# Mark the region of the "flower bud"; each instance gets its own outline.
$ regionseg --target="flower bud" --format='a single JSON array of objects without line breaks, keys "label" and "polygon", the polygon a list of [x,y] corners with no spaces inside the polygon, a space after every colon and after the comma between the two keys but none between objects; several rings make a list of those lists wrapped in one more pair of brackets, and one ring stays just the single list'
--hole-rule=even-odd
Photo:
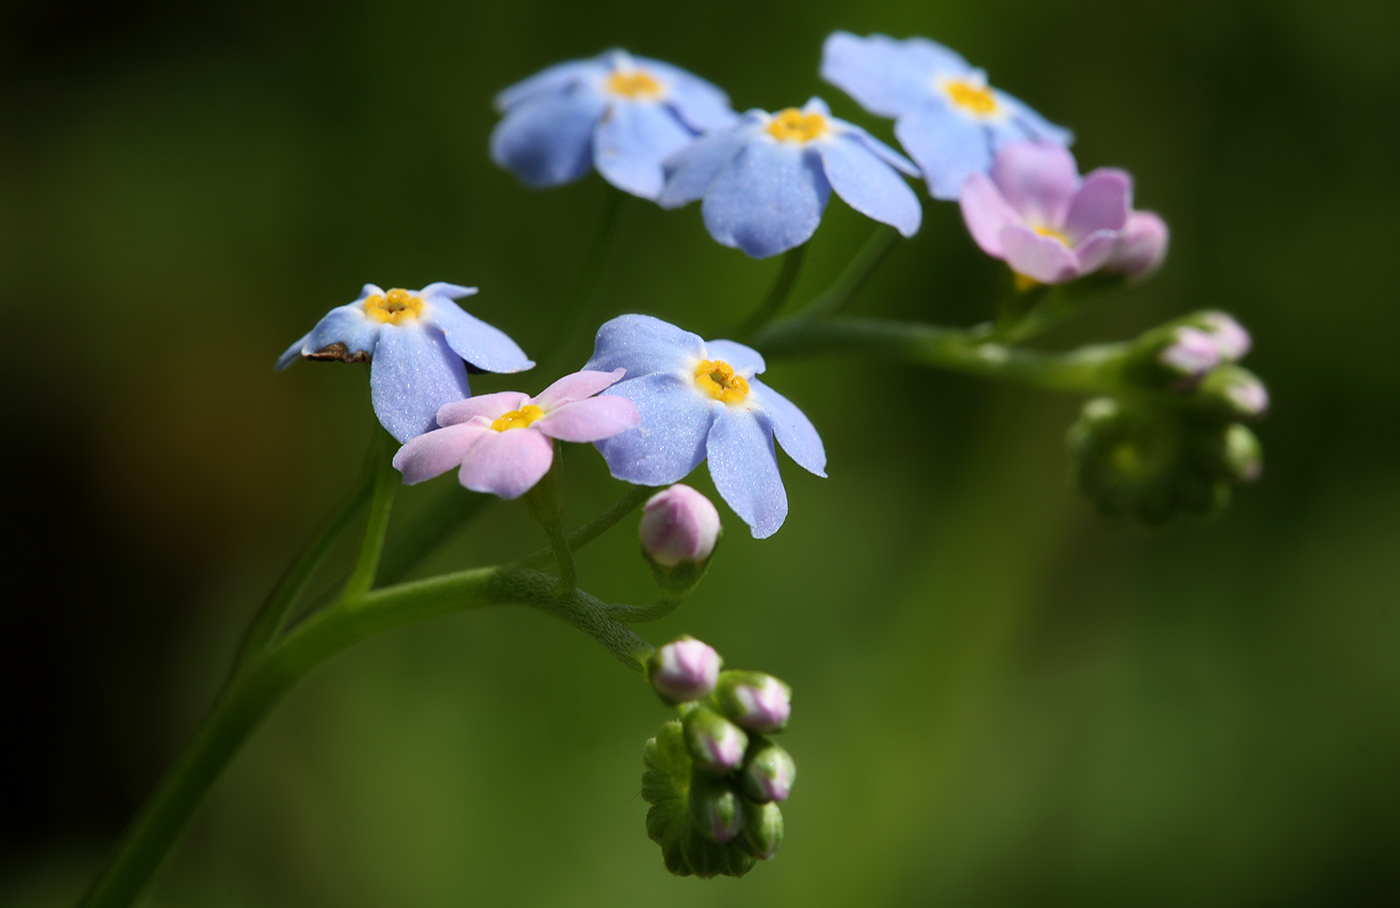
[{"label": "flower bud", "polygon": [[1159,361],[1178,374],[1194,383],[1221,363],[1221,354],[1212,336],[1201,330],[1190,327],[1178,327],[1173,332],[1173,341],[1158,354]]},{"label": "flower bud", "polygon": [[727,781],[698,773],[693,775],[690,793],[690,811],[695,826],[706,838],[721,844],[729,843],[742,830],[745,819],[745,806],[743,800]]},{"label": "flower bud", "polygon": [[677,483],[651,497],[646,503],[639,528],[643,550],[650,559],[662,567],[673,568],[683,563],[704,563],[712,554],[721,528],[719,515],[714,505],[702,494],[687,485]]},{"label": "flower bud", "polygon": [[1258,479],[1262,469],[1262,448],[1255,434],[1247,427],[1239,423],[1232,423],[1226,427],[1218,449],[1219,464],[1227,478],[1238,484],[1252,483]]},{"label": "flower bud", "polygon": [[717,685],[715,698],[721,712],[737,724],[749,730],[764,734],[781,731],[786,725],[790,714],[790,687],[772,676],[757,672],[730,671],[722,673]]},{"label": "flower bud", "polygon": [[1263,416],[1269,406],[1269,396],[1262,382],[1252,373],[1242,367],[1227,365],[1214,370],[1203,379],[1196,392],[1198,399],[1217,414],[1230,419],[1252,420]]},{"label": "flower bud", "polygon": [[1169,232],[1163,220],[1151,211],[1132,211],[1129,216],[1114,250],[1104,268],[1124,274],[1134,279],[1144,279],[1160,267],[1168,248]]},{"label": "flower bud", "polygon": [[1242,358],[1250,350],[1252,342],[1249,333],[1230,315],[1217,311],[1207,311],[1197,314],[1194,318],[1197,326],[1211,336],[1222,359],[1227,362],[1233,362]]},{"label": "flower bud", "polygon": [[795,763],[787,751],[777,744],[765,739],[755,739],[753,746],[748,749],[741,778],[744,794],[751,800],[761,803],[786,800],[790,794],[796,771]]},{"label": "flower bud", "polygon": [[687,750],[697,766],[712,772],[730,772],[742,763],[748,742],[747,736],[743,730],[717,713],[702,706],[696,706],[688,711],[683,720]]},{"label": "flower bud", "polygon": [[762,804],[750,804],[748,818],[743,830],[742,843],[748,853],[761,860],[769,860],[775,855],[783,840],[785,829],[783,817],[780,809],[776,803],[769,802]]},{"label": "flower bud", "polygon": [[683,636],[653,652],[647,663],[648,677],[661,698],[669,704],[691,701],[707,696],[713,691],[722,661],[716,651],[705,643],[688,636]]}]

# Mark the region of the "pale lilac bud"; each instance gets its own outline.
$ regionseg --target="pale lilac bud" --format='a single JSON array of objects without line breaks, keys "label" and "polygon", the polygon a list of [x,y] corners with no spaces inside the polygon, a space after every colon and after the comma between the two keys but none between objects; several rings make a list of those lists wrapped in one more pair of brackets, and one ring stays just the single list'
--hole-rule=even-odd
[{"label": "pale lilac bud", "polygon": [[1234,365],[1224,365],[1210,373],[1201,383],[1197,393],[1201,399],[1224,411],[1224,415],[1237,419],[1252,419],[1260,417],[1268,410],[1270,396],[1261,381],[1249,371]]},{"label": "pale lilac bud", "polygon": [[691,636],[683,636],[653,652],[648,662],[648,675],[655,689],[664,700],[672,704],[695,700],[709,695],[714,689],[722,662],[721,658],[713,648]]},{"label": "pale lilac bud", "polygon": [[742,763],[748,743],[748,736],[736,725],[717,713],[703,707],[692,708],[683,719],[683,727],[687,748],[694,762],[703,769],[715,772],[730,772]]},{"label": "pale lilac bud", "polygon": [[1151,211],[1133,211],[1129,215],[1116,246],[1104,268],[1125,274],[1134,279],[1142,279],[1154,272],[1164,260],[1169,240],[1169,231],[1163,220]]},{"label": "pale lilac bud", "polygon": [[1220,364],[1222,357],[1217,341],[1211,334],[1193,327],[1180,327],[1175,329],[1172,342],[1159,353],[1159,360],[1174,371],[1189,379],[1199,379]]},{"label": "pale lilac bud", "polygon": [[745,795],[756,802],[782,801],[789,797],[796,772],[795,763],[786,750],[771,741],[759,739],[755,746],[751,747],[745,761],[742,782]]},{"label": "pale lilac bud", "polygon": [[721,709],[729,719],[744,728],[764,734],[780,731],[786,726],[790,713],[790,690],[787,685],[772,676],[756,672],[724,672],[717,686],[717,699]]},{"label": "pale lilac bud", "polygon": [[717,509],[705,496],[687,485],[677,483],[656,494],[647,501],[640,524],[640,536],[644,550],[656,563],[666,567],[673,567],[679,564],[704,562],[713,552],[720,529],[720,519]]},{"label": "pale lilac bud", "polygon": [[1211,336],[1223,360],[1232,362],[1242,358],[1251,347],[1251,336],[1234,318],[1223,312],[1209,311],[1199,315],[1200,328]]}]

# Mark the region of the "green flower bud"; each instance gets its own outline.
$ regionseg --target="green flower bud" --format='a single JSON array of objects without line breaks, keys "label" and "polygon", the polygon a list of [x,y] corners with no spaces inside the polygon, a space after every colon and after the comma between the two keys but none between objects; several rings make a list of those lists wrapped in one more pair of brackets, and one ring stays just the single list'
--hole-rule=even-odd
[{"label": "green flower bud", "polygon": [[1269,396],[1263,384],[1254,374],[1239,366],[1227,365],[1216,369],[1204,377],[1196,391],[1194,398],[1208,413],[1229,421],[1258,419],[1264,415],[1269,406]]},{"label": "green flower bud", "polygon": [[688,753],[697,766],[709,771],[723,773],[734,770],[742,763],[749,738],[739,727],[714,711],[703,706],[697,706],[688,710],[683,720],[684,738]]},{"label": "green flower bud", "polygon": [[752,856],[761,860],[769,860],[775,855],[783,840],[785,830],[783,816],[776,802],[748,804],[749,814],[741,839],[744,848]]},{"label": "green flower bud", "polygon": [[715,689],[714,700],[723,714],[737,724],[749,730],[765,734],[784,730],[791,710],[791,690],[787,685],[770,675],[758,672],[738,671],[721,672]]},{"label": "green flower bud", "polygon": [[787,751],[772,741],[762,738],[754,738],[747,752],[740,783],[747,798],[760,803],[785,800],[789,797],[796,772],[795,763]]},{"label": "green flower bud", "polygon": [[743,799],[728,779],[697,772],[692,774],[690,793],[690,812],[693,823],[708,839],[720,844],[725,844],[733,840],[743,828],[746,813]]}]

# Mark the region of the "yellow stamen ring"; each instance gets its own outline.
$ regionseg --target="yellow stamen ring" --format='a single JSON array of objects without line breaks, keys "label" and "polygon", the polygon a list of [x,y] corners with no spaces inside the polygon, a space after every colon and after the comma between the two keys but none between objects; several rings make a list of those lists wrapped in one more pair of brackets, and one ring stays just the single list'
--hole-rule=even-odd
[{"label": "yellow stamen ring", "polygon": [[382,323],[398,324],[403,321],[416,319],[423,313],[424,304],[421,297],[411,295],[407,290],[395,288],[383,295],[375,294],[366,298],[363,305],[366,315]]},{"label": "yellow stamen ring", "polygon": [[1035,226],[1032,228],[1038,235],[1049,237],[1060,242],[1067,247],[1071,246],[1068,237],[1062,232],[1053,228],[1041,226]]},{"label": "yellow stamen ring", "polygon": [[775,115],[767,127],[768,133],[779,141],[803,143],[823,138],[830,130],[827,118],[819,113],[805,113],[796,108],[788,108]]},{"label": "yellow stamen ring", "polygon": [[539,406],[533,405],[526,405],[520,409],[508,412],[497,419],[491,424],[491,428],[498,432],[527,427],[545,415],[543,410]]},{"label": "yellow stamen ring", "polygon": [[988,116],[997,112],[998,104],[989,86],[965,80],[953,80],[945,83],[944,88],[953,104],[977,116]]},{"label": "yellow stamen ring", "polygon": [[749,394],[748,382],[741,376],[736,374],[730,365],[720,360],[701,360],[696,366],[694,373],[695,382],[702,391],[726,404],[734,404],[743,402]]},{"label": "yellow stamen ring", "polygon": [[663,91],[662,84],[642,69],[631,72],[614,71],[607,82],[607,89],[611,94],[637,99],[658,99]]}]

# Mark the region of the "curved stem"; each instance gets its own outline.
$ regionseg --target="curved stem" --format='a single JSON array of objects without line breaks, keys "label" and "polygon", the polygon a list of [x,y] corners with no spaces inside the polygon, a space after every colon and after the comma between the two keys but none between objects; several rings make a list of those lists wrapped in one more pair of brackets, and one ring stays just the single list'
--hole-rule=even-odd
[{"label": "curved stem", "polygon": [[876,353],[908,362],[1015,381],[1046,388],[1095,394],[1117,393],[1124,388],[1119,375],[1128,344],[1095,345],[1064,354],[1047,353],[987,342],[985,329],[963,330],[874,319],[839,318],[827,321],[795,319],[772,326],[756,342],[765,355],[787,355],[823,352],[859,352]]},{"label": "curved stem", "polygon": [[378,434],[377,455],[378,461],[375,465],[373,494],[360,551],[353,571],[341,596],[342,601],[353,602],[361,598],[374,584],[386,533],[394,495],[399,483],[399,475],[391,464],[395,441],[386,431],[376,428]]},{"label": "curved stem", "polygon": [[765,299],[749,318],[735,331],[735,336],[742,338],[748,337],[769,323],[777,314],[790,295],[803,264],[808,244],[804,243],[789,250],[784,256],[779,274]]},{"label": "curved stem", "polygon": [[556,352],[549,362],[551,367],[546,374],[555,375],[568,368],[585,329],[594,319],[599,287],[612,244],[617,232],[624,193],[605,183],[603,206],[598,225],[593,234],[592,241],[583,257],[578,278],[567,304],[573,318],[567,318],[567,326],[558,337]]},{"label": "curved stem", "polygon": [[[567,538],[571,550],[575,551],[590,543],[630,514],[656,492],[656,487],[638,485],[633,487],[595,518],[569,534]],[[545,548],[530,554],[518,562],[523,566],[534,568],[545,567],[553,561],[555,554],[553,548]]]},{"label": "curved stem", "polygon": [[836,314],[845,307],[898,243],[900,235],[896,229],[884,224],[878,226],[867,242],[833,284],[818,296],[800,313],[800,317],[816,319]]},{"label": "curved stem", "polygon": [[640,607],[621,604],[615,604],[610,607],[610,614],[617,619],[630,624],[637,624],[661,619],[671,614],[684,602],[684,596],[663,596],[650,606]]},{"label": "curved stem", "polygon": [[386,584],[398,583],[413,570],[449,536],[472,519],[490,503],[498,500],[494,496],[467,492],[454,482],[417,516],[396,530],[392,537],[386,541],[380,562],[379,581]]}]

